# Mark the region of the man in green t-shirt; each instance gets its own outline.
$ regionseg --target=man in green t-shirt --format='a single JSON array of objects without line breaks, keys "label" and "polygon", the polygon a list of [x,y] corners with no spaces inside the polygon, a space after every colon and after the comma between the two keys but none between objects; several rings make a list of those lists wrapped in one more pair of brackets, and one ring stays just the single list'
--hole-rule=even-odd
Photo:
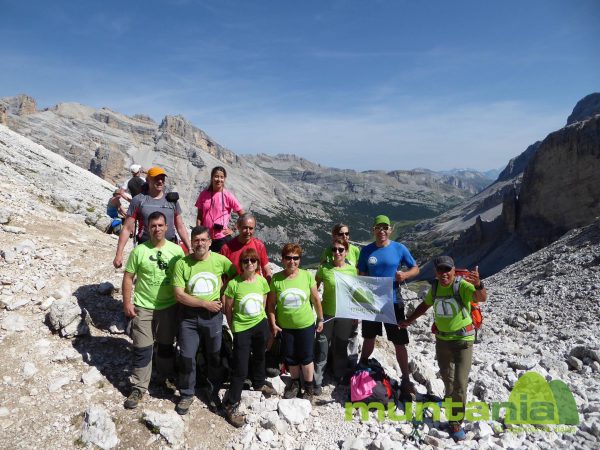
[{"label": "man in green t-shirt", "polygon": [[437,281],[426,295],[424,301],[418,305],[413,314],[405,320],[399,323],[399,328],[406,328],[433,306],[434,310],[434,320],[436,328],[436,356],[440,369],[440,373],[445,386],[445,398],[452,398],[452,407],[446,410],[451,428],[451,437],[458,441],[467,438],[461,424],[464,417],[467,394],[467,385],[472,361],[473,347],[475,332],[471,316],[471,302],[481,303],[487,300],[487,293],[479,275],[477,267],[462,279],[457,279],[455,275],[455,268],[453,259],[448,256],[439,256],[434,259],[433,263],[435,268]]},{"label": "man in green t-shirt", "polygon": [[[176,261],[185,255],[181,247],[165,239],[167,229],[166,216],[160,212],[154,212],[148,217],[150,240],[135,247],[130,254],[125,269],[122,285],[124,314],[131,322],[131,337],[133,341],[133,369],[131,377],[132,391],[123,406],[128,409],[136,408],[148,388],[151,376],[154,341],[157,341],[156,367],[163,381],[174,375],[174,341],[176,329],[176,303],[171,282],[171,274]],[[134,277],[137,277],[133,302],[132,297]]]},{"label": "man in green t-shirt", "polygon": [[210,411],[216,412],[221,409],[221,403],[217,393],[222,383],[220,357],[223,317],[222,289],[227,280],[235,274],[235,268],[229,259],[222,255],[210,251],[211,241],[209,230],[202,226],[197,226],[192,229],[192,253],[178,261],[174,268],[173,283],[176,301],[181,304],[178,340],[180,349],[179,380],[179,389],[181,396],[175,410],[182,415],[187,414],[194,398],[196,378],[196,354],[200,345],[204,348],[207,361],[207,376],[210,386],[207,398]]}]

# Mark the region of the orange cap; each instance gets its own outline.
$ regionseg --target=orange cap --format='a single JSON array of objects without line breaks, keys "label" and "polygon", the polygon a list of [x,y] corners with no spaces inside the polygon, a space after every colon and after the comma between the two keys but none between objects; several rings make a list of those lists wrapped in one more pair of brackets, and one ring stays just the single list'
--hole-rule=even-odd
[{"label": "orange cap", "polygon": [[155,167],[151,167],[147,172],[147,176],[151,177],[155,177],[161,175],[165,175],[166,177],[166,173],[163,168],[156,166]]}]

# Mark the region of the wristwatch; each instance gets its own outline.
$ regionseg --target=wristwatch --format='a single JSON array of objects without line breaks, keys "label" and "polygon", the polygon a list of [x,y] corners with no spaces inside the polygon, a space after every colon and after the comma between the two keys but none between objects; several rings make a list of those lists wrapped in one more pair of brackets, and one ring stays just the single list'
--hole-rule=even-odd
[{"label": "wristwatch", "polygon": [[480,281],[479,287],[478,285],[475,289],[477,290],[481,290],[485,288],[483,281]]}]

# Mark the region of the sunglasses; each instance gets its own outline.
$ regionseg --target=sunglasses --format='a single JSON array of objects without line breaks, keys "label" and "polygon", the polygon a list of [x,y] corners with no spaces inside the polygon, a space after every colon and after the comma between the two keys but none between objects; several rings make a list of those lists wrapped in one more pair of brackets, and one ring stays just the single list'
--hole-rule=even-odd
[{"label": "sunglasses", "polygon": [[241,260],[242,264],[251,264],[249,263],[255,264],[258,260],[255,258],[246,258]]},{"label": "sunglasses", "polygon": [[340,236],[349,236],[350,233],[348,232],[338,232],[337,235]]},{"label": "sunglasses", "polygon": [[345,250],[345,248],[343,247],[331,247],[332,253],[340,253],[340,254],[344,252]]},{"label": "sunglasses", "polygon": [[388,231],[390,229],[389,225],[378,225],[373,228],[378,231]]},{"label": "sunglasses", "polygon": [[168,263],[167,263],[163,260],[162,259],[162,253],[163,252],[159,251],[157,253],[157,264],[160,270],[167,270],[168,268]]},{"label": "sunglasses", "polygon": [[452,271],[453,268],[441,267],[437,268],[436,267],[436,272],[439,273],[447,273],[451,271]]},{"label": "sunglasses", "polygon": [[296,261],[300,260],[300,256],[296,256],[286,255],[285,257],[284,255],[284,260],[289,261],[293,260]]}]

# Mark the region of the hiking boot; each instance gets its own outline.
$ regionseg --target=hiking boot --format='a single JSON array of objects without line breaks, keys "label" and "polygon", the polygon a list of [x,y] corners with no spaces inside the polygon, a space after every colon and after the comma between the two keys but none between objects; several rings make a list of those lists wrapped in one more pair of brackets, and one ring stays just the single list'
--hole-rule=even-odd
[{"label": "hiking boot", "polygon": [[246,422],[245,415],[239,412],[239,402],[235,404],[232,404],[228,402],[224,404],[225,417],[227,421],[233,426],[237,428],[244,426]]},{"label": "hiking boot", "polygon": [[136,408],[143,397],[143,393],[141,390],[134,388],[124,403],[124,408],[129,409],[134,409]]},{"label": "hiking boot", "polygon": [[313,392],[315,396],[319,396],[322,395],[323,390],[321,385],[317,385],[315,384],[313,388]]},{"label": "hiking boot", "polygon": [[305,386],[304,390],[303,399],[309,400],[312,406],[313,405],[314,407],[315,401],[315,391],[313,382],[307,383],[309,382],[305,382]]},{"label": "hiking boot", "polygon": [[273,387],[268,384],[265,384],[253,390],[257,391],[261,391],[265,398],[269,398],[272,396],[276,396],[277,392]]},{"label": "hiking boot", "polygon": [[401,381],[400,388],[401,395],[404,399],[412,401],[416,401],[416,390],[414,385],[408,377],[403,377]]},{"label": "hiking boot", "polygon": [[187,396],[185,397],[181,397],[177,405],[176,406],[175,411],[180,415],[184,415],[188,413],[190,407],[194,400],[194,396]]},{"label": "hiking boot", "polygon": [[461,424],[451,424],[450,427],[450,437],[451,437],[456,441],[462,441],[466,439],[466,435],[464,430]]},{"label": "hiking boot", "polygon": [[292,379],[289,385],[285,388],[283,396],[284,399],[290,399],[295,398],[297,397],[300,390],[300,384],[299,379]]}]

